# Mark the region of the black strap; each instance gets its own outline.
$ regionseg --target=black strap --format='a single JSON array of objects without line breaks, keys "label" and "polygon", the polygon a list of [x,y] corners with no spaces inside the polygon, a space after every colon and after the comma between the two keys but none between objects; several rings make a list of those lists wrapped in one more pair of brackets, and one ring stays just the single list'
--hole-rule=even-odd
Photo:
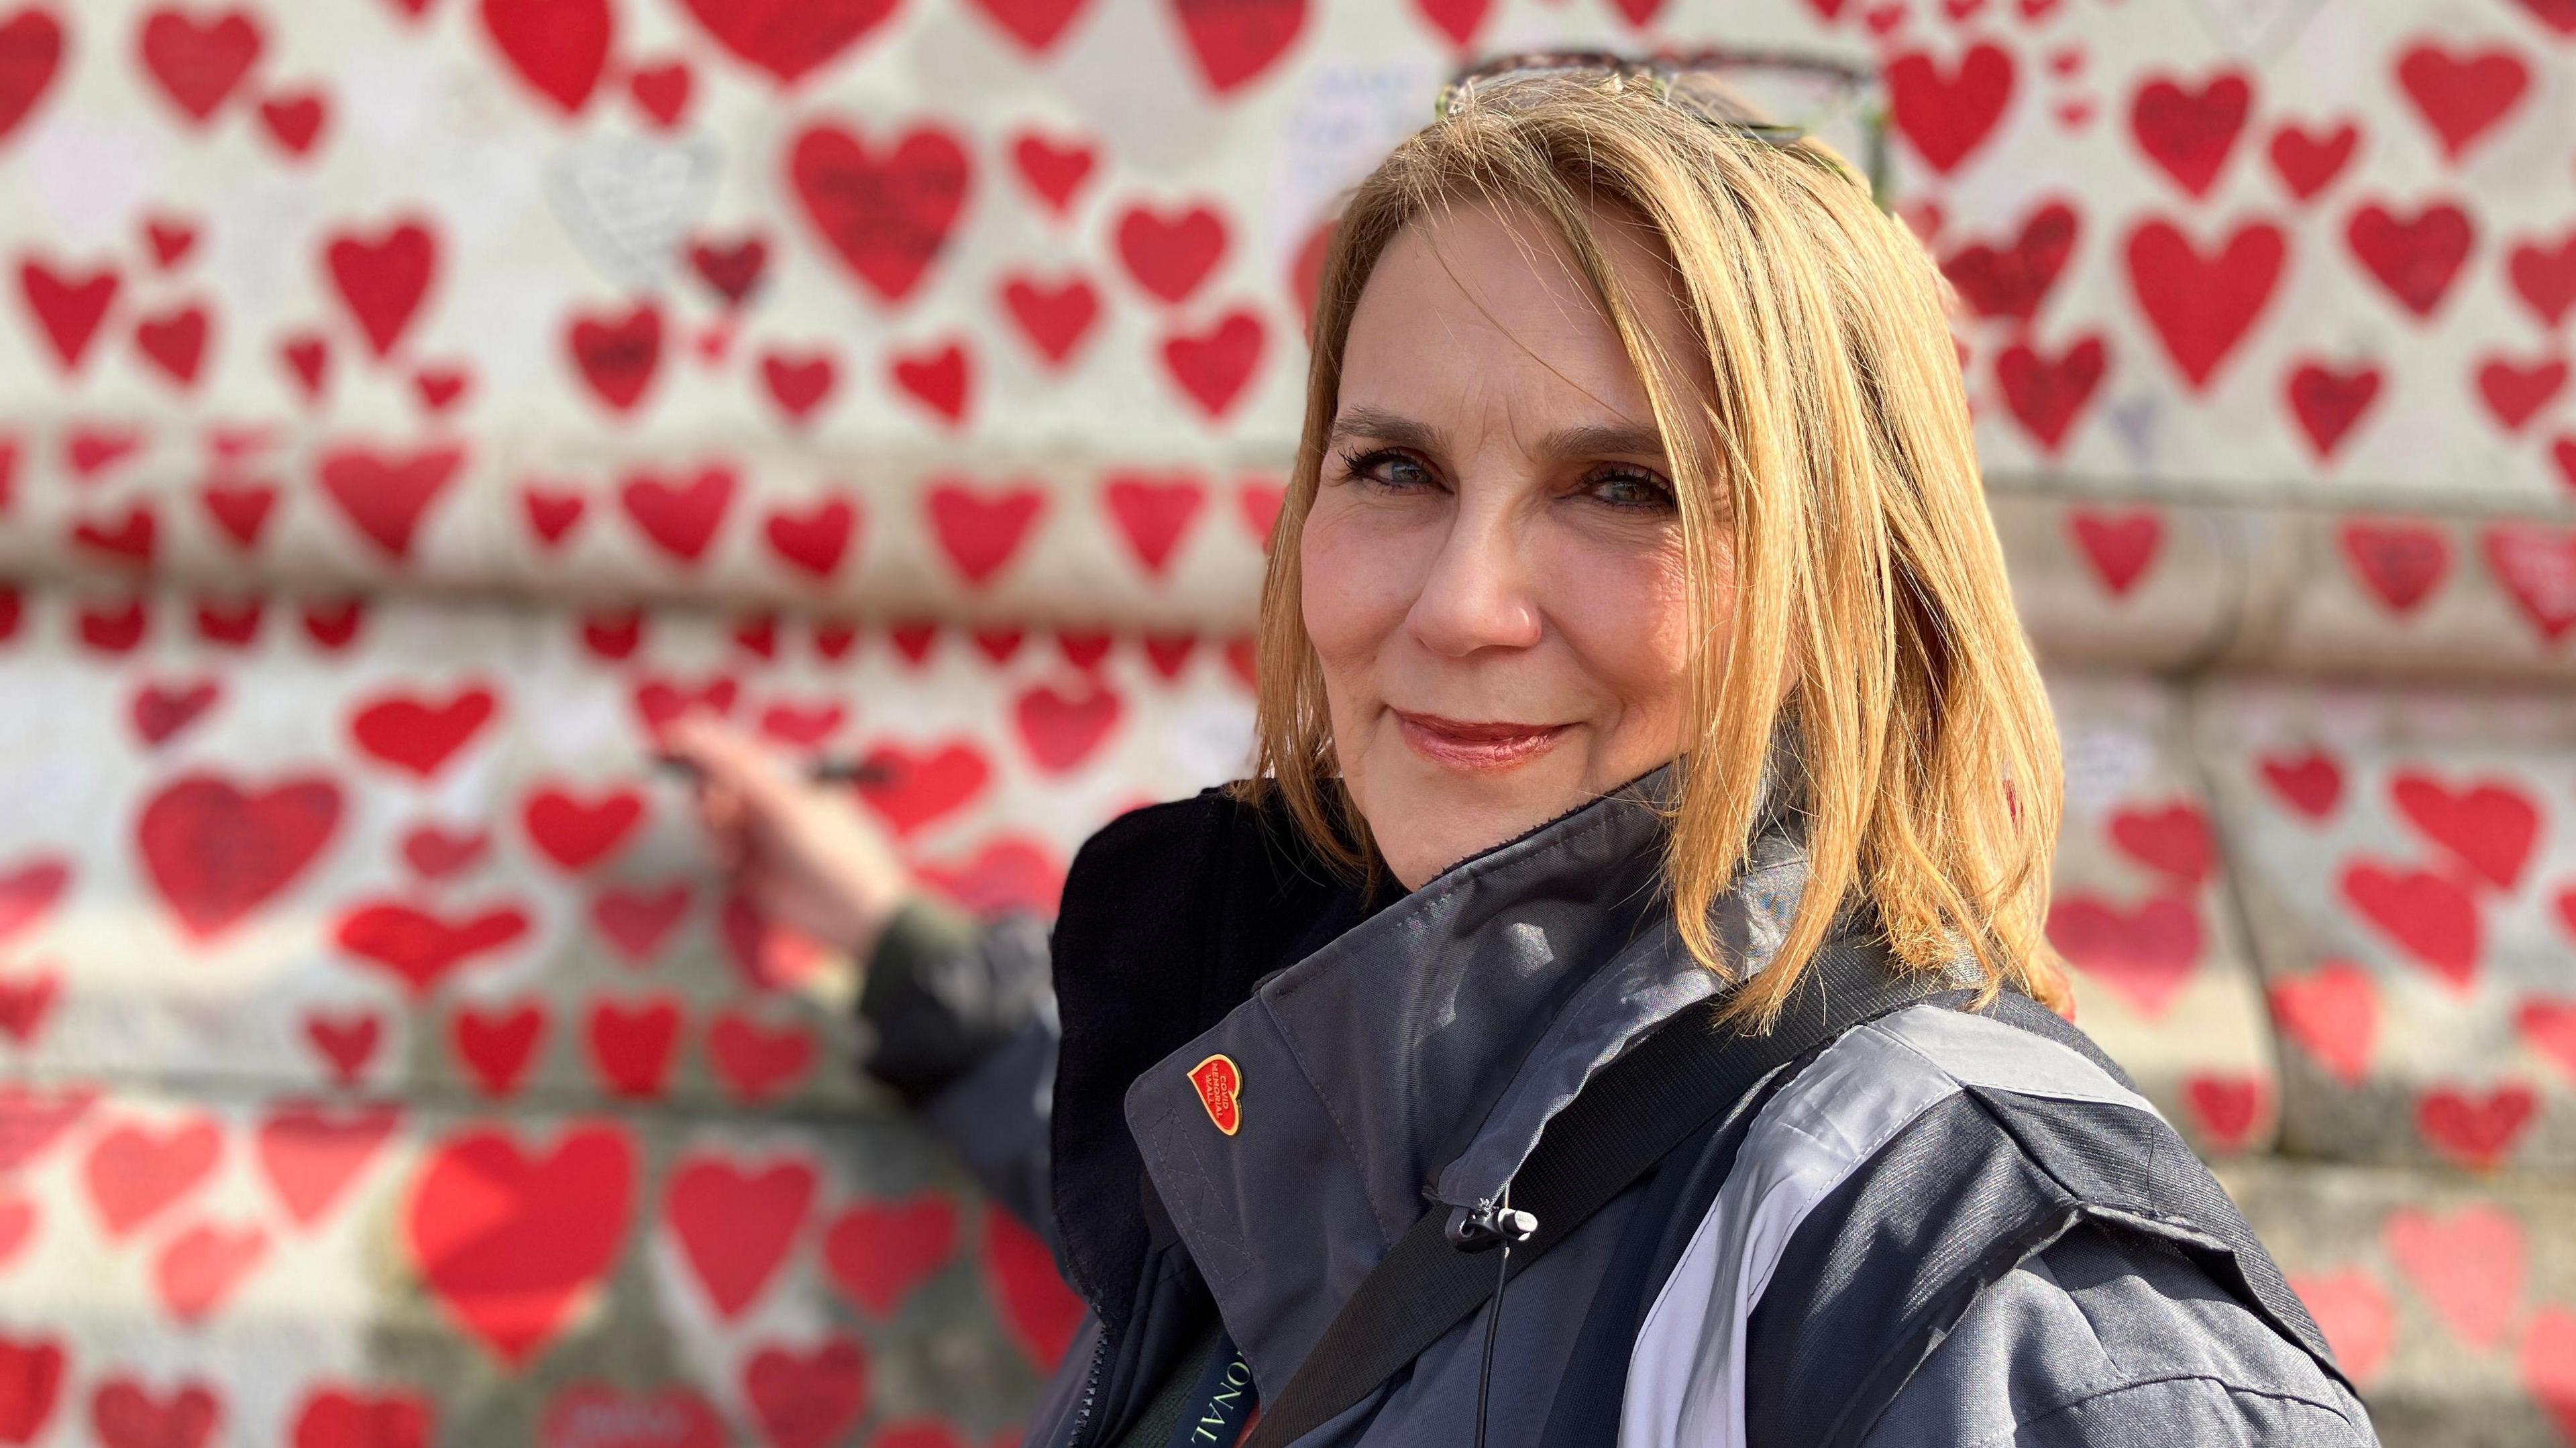
[{"label": "black strap", "polygon": [[[1597,1074],[1553,1120],[1510,1186],[1512,1206],[1536,1215],[1536,1235],[1512,1251],[1509,1271],[1515,1276],[1711,1121],[1737,1107],[1770,1073],[1854,1026],[1920,1001],[1970,994],[1927,972],[1888,970],[1884,944],[1848,935],[1830,943],[1814,957],[1773,1030],[1757,1036],[1715,1024],[1725,994],[1685,1010]],[[1258,1421],[1243,1448],[1281,1448],[1350,1408],[1484,1304],[1497,1289],[1493,1260],[1456,1248],[1447,1237],[1452,1208],[1435,1204],[1365,1277]]]}]

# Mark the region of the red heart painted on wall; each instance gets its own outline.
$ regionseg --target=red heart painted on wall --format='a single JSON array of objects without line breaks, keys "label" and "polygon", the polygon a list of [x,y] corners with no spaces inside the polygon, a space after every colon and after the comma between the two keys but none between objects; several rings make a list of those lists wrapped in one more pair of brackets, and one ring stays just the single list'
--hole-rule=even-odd
[{"label": "red heart painted on wall", "polygon": [[483,857],[491,838],[487,830],[450,830],[434,824],[422,824],[406,832],[401,842],[400,852],[407,865],[424,879],[439,880],[455,876],[469,869]]},{"label": "red heart painted on wall", "polygon": [[[2516,1008],[2515,1023],[2520,1038],[2536,1052],[2555,1062],[2572,1080],[2576,1080],[2576,999],[2558,1000],[2531,997]],[[2571,928],[2576,928],[2576,890],[2560,896],[2560,907],[2571,923]]]},{"label": "red heart painted on wall", "polygon": [[773,349],[764,353],[760,361],[761,375],[769,393],[791,423],[803,423],[830,396],[836,381],[836,365],[829,351],[795,352]]},{"label": "red heart painted on wall", "polygon": [[2576,230],[2569,231],[2553,247],[2536,241],[2518,244],[2509,255],[2508,275],[2514,290],[2544,326],[2555,328],[2576,305]]},{"label": "red heart painted on wall", "polygon": [[1045,505],[1045,492],[1031,486],[984,491],[958,481],[937,482],[927,494],[925,506],[934,532],[947,556],[970,586],[981,587],[1012,558]]},{"label": "red heart painted on wall", "polygon": [[811,1033],[792,1023],[769,1029],[744,1013],[729,1010],[718,1017],[708,1035],[708,1056],[718,1076],[738,1100],[753,1105],[784,1093],[805,1075],[816,1053]]},{"label": "red heart painted on wall", "polygon": [[100,1384],[92,1397],[91,1424],[103,1448],[204,1448],[213,1438],[222,1415],[221,1401],[209,1386],[193,1380],[174,1386],[165,1396],[152,1396],[135,1380],[121,1376]]},{"label": "red heart painted on wall", "polygon": [[1004,1328],[1038,1368],[1051,1371],[1069,1348],[1085,1312],[1082,1301],[1064,1284],[1043,1241],[1004,1211],[988,1210],[983,1213],[982,1246],[988,1285],[1000,1308]]},{"label": "red heart painted on wall", "polygon": [[890,360],[889,371],[893,381],[905,393],[917,399],[952,426],[963,423],[968,407],[971,378],[969,356],[962,344],[953,342],[916,352],[895,354]]},{"label": "red heart painted on wall", "polygon": [[662,63],[632,68],[627,77],[628,91],[638,107],[657,129],[675,130],[682,122],[694,89],[694,76],[685,60],[673,59]]},{"label": "red heart painted on wall", "polygon": [[874,153],[849,129],[827,123],[806,128],[792,143],[788,168],[791,182],[810,221],[832,249],[860,280],[887,302],[899,302],[909,295],[946,243],[965,201],[971,169],[965,150],[948,132],[927,126],[908,131],[885,154]]},{"label": "red heart painted on wall", "polygon": [[48,856],[34,856],[0,874],[0,944],[38,925],[67,888],[73,875],[69,860]]},{"label": "red heart painted on wall", "polygon": [[522,488],[522,502],[530,529],[542,546],[550,549],[561,543],[586,512],[587,500],[577,492],[562,492],[541,488],[532,484]]},{"label": "red heart painted on wall", "polygon": [[896,0],[683,0],[690,14],[723,46],[744,61],[774,76],[782,84],[791,84],[830,61],[881,24],[895,10]]},{"label": "red heart painted on wall", "polygon": [[625,1236],[636,1184],[636,1148],[628,1129],[605,1121],[569,1125],[548,1148],[531,1149],[503,1127],[467,1127],[432,1150],[402,1211],[402,1238],[412,1263],[442,1308],[513,1371],[525,1368],[560,1331],[613,1265]]},{"label": "red heart painted on wall", "polygon": [[2331,460],[2340,444],[2379,393],[2383,377],[2377,366],[2364,365],[2340,372],[2314,361],[2297,366],[2286,379],[2285,392],[2293,413],[2322,463]]},{"label": "red heart painted on wall", "polygon": [[489,688],[469,685],[440,702],[424,696],[391,693],[361,704],[350,720],[351,737],[362,752],[425,781],[431,778],[490,721],[497,709],[496,699]]},{"label": "red heart painted on wall", "polygon": [[1133,280],[1151,294],[1169,303],[1183,302],[1219,264],[1227,246],[1226,228],[1217,211],[1198,205],[1172,215],[1143,206],[1132,206],[1120,217],[1115,234],[1119,254]]},{"label": "red heart painted on wall", "polygon": [[367,1393],[348,1387],[321,1387],[306,1399],[294,1420],[292,1448],[428,1448],[433,1441],[434,1415],[429,1399],[409,1392]]},{"label": "red heart painted on wall", "polygon": [[2449,547],[2442,534],[2431,527],[2414,523],[2355,520],[2346,521],[2337,534],[2340,548],[2354,575],[2391,611],[2401,615],[2412,611],[2439,588],[2449,569]]},{"label": "red heart painted on wall", "polygon": [[768,253],[766,242],[757,234],[726,244],[702,241],[692,245],[689,254],[692,267],[702,280],[731,306],[740,306],[757,287],[764,272]]},{"label": "red heart painted on wall", "polygon": [[1025,133],[1013,140],[1012,159],[1022,178],[1046,205],[1060,216],[1068,212],[1074,195],[1095,166],[1096,154],[1091,148],[1077,143],[1058,143],[1033,133]]},{"label": "red heart painted on wall", "polygon": [[2506,1085],[2482,1092],[2445,1086],[2427,1091],[2418,1103],[2416,1126],[2428,1144],[2456,1164],[2475,1170],[2490,1170],[2502,1164],[2526,1130],[2539,1109],[2536,1095],[2528,1086]]},{"label": "red heart painted on wall", "polygon": [[221,1129],[212,1117],[195,1114],[160,1128],[133,1122],[122,1123],[99,1135],[83,1161],[83,1181],[108,1237],[121,1240],[195,1190],[215,1171],[223,1144]]},{"label": "red heart painted on wall", "polygon": [[1203,507],[1207,491],[1203,482],[1188,474],[1169,477],[1142,473],[1115,473],[1103,484],[1103,501],[1130,548],[1149,576],[1163,577],[1178,546]]},{"label": "red heart painted on wall", "polygon": [[656,1099],[665,1092],[682,1024],[682,1011],[676,998],[659,994],[631,1003],[603,997],[593,1001],[586,1025],[586,1038],[595,1075],[610,1095],[633,1099]]},{"label": "red heart painted on wall", "polygon": [[1307,16],[1307,0],[1169,0],[1203,76],[1213,92],[1221,97],[1266,72],[1299,36]]},{"label": "red heart painted on wall", "polygon": [[2103,584],[2114,597],[2125,597],[2143,578],[2160,553],[2165,534],[2163,517],[2151,508],[2113,512],[2077,507],[2066,514],[2069,532]]},{"label": "red heart painted on wall", "polygon": [[408,903],[387,901],[362,904],[341,917],[334,931],[334,941],[343,950],[387,971],[403,984],[415,999],[435,989],[449,974],[467,965],[475,957],[505,948],[526,935],[531,919],[516,906],[500,906],[452,919]]},{"label": "red heart painted on wall", "polygon": [[2201,1073],[2188,1076],[2183,1083],[2183,1096],[2201,1140],[2216,1152],[2242,1152],[2254,1145],[2259,1134],[2273,1119],[2273,1101],[2268,1082],[2249,1074]]},{"label": "red heart painted on wall", "polygon": [[2266,993],[2272,1017],[2286,1035],[2315,1057],[2336,1080],[2347,1086],[2358,1085],[2370,1072],[2379,1024],[2378,996],[2371,975],[2349,961],[2328,961],[2306,975],[2283,975],[2274,980]]},{"label": "red heart painted on wall", "polygon": [[209,679],[181,685],[148,684],[138,689],[131,706],[131,717],[136,733],[146,746],[157,748],[202,717],[220,700],[221,688],[219,681]]},{"label": "red heart painted on wall", "polygon": [[328,103],[325,93],[314,87],[272,93],[261,100],[257,110],[264,129],[277,145],[292,158],[303,158],[311,153],[328,119]]},{"label": "red heart painted on wall", "polygon": [[308,1013],[303,1022],[305,1036],[327,1062],[335,1084],[348,1088],[357,1084],[382,1039],[382,1023],[375,1014],[363,1011],[338,1014],[317,1011]]},{"label": "red heart painted on wall", "polygon": [[2516,107],[2529,85],[2529,68],[2510,50],[2494,49],[2463,57],[2431,43],[2420,43],[2402,53],[2396,68],[2398,82],[2439,140],[2447,157],[2456,164],[2465,152]]},{"label": "red heart painted on wall", "polygon": [[2311,200],[2336,180],[2358,148],[2361,132],[2356,124],[2347,120],[2331,132],[2306,129],[2295,123],[2284,123],[2275,133],[2267,150],[2274,169],[2294,198],[2301,201]]},{"label": "red heart painted on wall", "polygon": [[61,272],[31,256],[19,264],[21,294],[66,374],[76,373],[120,288],[120,276],[111,264],[84,274]]},{"label": "red heart painted on wall", "polygon": [[[2576,1440],[2576,1311],[2546,1306],[2535,1312],[2525,1333],[2519,1359],[2523,1382],[2565,1439]],[[2576,19],[2559,27],[2576,34]],[[2528,6],[2538,0],[2524,0]]]},{"label": "red heart painted on wall", "polygon": [[817,1190],[818,1176],[810,1161],[791,1158],[754,1166],[703,1152],[674,1164],[665,1205],[665,1221],[720,1316],[737,1320],[779,1270],[800,1233]]},{"label": "red heart painted on wall", "polygon": [[704,466],[684,478],[640,472],[629,475],[620,485],[619,498],[628,515],[651,542],[670,557],[686,565],[701,560],[728,511],[739,484],[734,469],[720,464]]},{"label": "red heart painted on wall", "polygon": [[656,373],[661,354],[662,322],[658,307],[646,300],[621,313],[575,313],[566,333],[568,351],[593,395],[617,414],[629,413],[636,407]]},{"label": "red heart painted on wall", "polygon": [[2013,243],[2002,246],[1981,242],[1958,248],[1942,262],[1943,269],[1967,305],[1983,317],[2032,321],[2072,253],[2079,232],[2078,213],[2065,201],[2051,201],[2026,216]]},{"label": "red heart painted on wall", "polygon": [[486,1095],[502,1098],[515,1094],[534,1059],[548,1021],[544,1006],[531,1002],[487,1011],[469,1006],[459,1008],[452,1022],[452,1039],[457,1059],[464,1065],[473,1081]]},{"label": "red heart painted on wall", "polygon": [[2520,1308],[2525,1286],[2527,1242],[2519,1221],[2495,1205],[2481,1201],[2442,1215],[2408,1206],[2390,1213],[2381,1235],[2399,1269],[2461,1339],[2480,1349],[2500,1347]]},{"label": "red heart painted on wall", "polygon": [[47,11],[30,6],[0,25],[0,140],[4,140],[26,117],[47,91],[57,70],[63,49],[63,34],[60,24]]},{"label": "red heart painted on wall", "polygon": [[146,70],[192,125],[203,125],[237,88],[263,52],[264,39],[256,19],[246,11],[232,10],[201,20],[173,6],[150,11],[139,34],[139,55]]},{"label": "red heart painted on wall", "polygon": [[199,636],[211,644],[234,649],[247,648],[254,642],[264,615],[266,601],[257,594],[244,598],[221,602],[210,600],[199,602],[196,609],[196,619]]},{"label": "red heart painted on wall", "polygon": [[2487,527],[2481,534],[2481,546],[2491,571],[2545,642],[2553,643],[2576,626],[2576,530],[2556,530],[2537,524],[2503,523]]},{"label": "red heart painted on wall", "polygon": [[512,70],[525,83],[568,115],[577,114],[585,105],[605,69],[612,44],[613,14],[609,0],[482,0],[478,8],[483,28]]},{"label": "red heart painted on wall", "polygon": [[165,1310],[182,1326],[194,1326],[215,1312],[265,1256],[270,1242],[266,1232],[255,1224],[230,1228],[200,1222],[172,1236],[155,1258],[152,1275],[156,1292]]},{"label": "red heart painted on wall", "polygon": [[393,560],[408,560],[419,522],[461,469],[465,455],[460,447],[430,447],[410,454],[389,454],[352,446],[323,454],[318,471],[324,489],[359,532]]},{"label": "red heart painted on wall", "polygon": [[226,485],[209,483],[199,495],[204,509],[219,531],[241,551],[248,552],[256,548],[277,501],[278,489],[268,485]]},{"label": "red heart painted on wall", "polygon": [[1995,372],[2010,411],[2050,455],[2057,453],[2070,427],[2093,396],[2108,368],[2104,339],[2097,333],[2080,338],[2053,359],[2021,341],[2009,345],[1998,355]]},{"label": "red heart painted on wall", "polygon": [[2114,814],[2107,830],[2113,843],[2133,859],[2168,876],[2181,886],[2196,888],[2207,880],[2217,864],[2217,845],[2206,814],[2194,803],[2180,802],[2158,809],[2124,809]]},{"label": "red heart painted on wall", "polygon": [[2518,432],[2563,389],[2570,375],[2569,363],[2562,357],[2546,356],[2525,364],[2505,356],[2491,355],[2481,358],[2475,375],[2479,394],[2501,427],[2508,432]]},{"label": "red heart painted on wall", "polygon": [[202,943],[220,935],[290,885],[320,854],[335,832],[342,810],[341,790],[326,778],[293,777],[262,789],[245,790],[223,776],[200,772],[173,779],[148,800],[137,823],[137,842],[148,873],[189,939]]},{"label": "red heart painted on wall", "polygon": [[645,820],[646,810],[642,793],[630,788],[615,788],[588,800],[556,785],[533,791],[523,810],[523,821],[531,842],[556,864],[569,871],[582,871],[613,855]]},{"label": "red heart painted on wall", "polygon": [[2422,833],[2503,890],[2513,890],[2528,861],[2540,831],[2540,814],[2526,793],[2509,783],[2483,782],[2459,791],[2426,774],[2403,770],[2391,780],[2391,797],[2401,813]]},{"label": "red heart painted on wall", "polygon": [[739,688],[733,679],[717,677],[702,682],[694,687],[664,679],[650,679],[636,686],[634,701],[639,718],[648,733],[655,733],[674,719],[691,710],[703,710],[720,715],[730,714]]},{"label": "red heart painted on wall", "polygon": [[691,900],[691,889],[683,879],[656,889],[613,887],[602,891],[592,904],[591,917],[602,938],[629,965],[647,964],[659,953],[686,914]]},{"label": "red heart painted on wall", "polygon": [[13,979],[0,979],[0,1036],[5,1036],[22,1048],[31,1047],[60,990],[62,978],[58,970],[39,968]]},{"label": "red heart painted on wall", "polygon": [[336,291],[378,357],[387,356],[410,327],[435,278],[438,245],[426,218],[405,216],[374,234],[345,230],[331,234],[323,257]]},{"label": "red heart painted on wall", "polygon": [[2463,996],[2473,987],[2482,954],[2482,921],[2476,900],[2451,880],[2428,871],[2389,869],[2365,860],[2348,865],[2339,875],[2338,886],[2343,898],[2405,951],[2406,955]]},{"label": "red heart painted on wall", "polygon": [[135,331],[136,348],[160,372],[183,389],[195,383],[209,340],[211,325],[207,311],[201,306],[181,306],[140,320]]},{"label": "red heart painted on wall", "polygon": [[1057,913],[1064,883],[1065,867],[1044,846],[1025,839],[1005,837],[986,842],[970,856],[954,862],[920,861],[914,867],[924,883],[975,915],[987,917],[1008,911],[1024,911],[1044,917]]},{"label": "red heart painted on wall", "polygon": [[976,0],[976,5],[1007,33],[1033,54],[1043,55],[1052,48],[1073,19],[1086,6],[1087,0]]},{"label": "red heart painted on wall", "polygon": [[957,1240],[956,1205],[943,1194],[923,1193],[903,1200],[855,1203],[835,1216],[825,1233],[821,1262],[831,1281],[860,1308],[879,1320],[891,1316],[919,1286],[937,1273],[954,1254]]},{"label": "red heart painted on wall", "polygon": [[882,744],[869,751],[865,762],[883,772],[881,778],[859,784],[860,799],[887,821],[900,838],[971,802],[990,781],[990,768],[983,754],[972,743],[960,740],[917,752],[894,744]]},{"label": "red heart painted on wall", "polygon": [[1935,172],[1947,175],[1990,138],[2016,90],[2016,68],[2011,54],[1991,42],[1978,42],[1963,53],[1956,66],[1944,71],[1927,53],[1916,51],[1897,56],[1883,68],[1891,114],[1897,129]]},{"label": "red heart painted on wall", "polygon": [[0,1437],[15,1443],[34,1443],[48,1422],[65,1374],[65,1356],[58,1342],[49,1338],[19,1339],[0,1334]]},{"label": "red heart painted on wall", "polygon": [[2253,102],[2250,78],[2237,70],[2210,76],[2198,89],[2187,89],[2164,76],[2151,79],[2139,88],[2131,110],[2132,132],[2141,149],[2194,198],[2204,198],[2232,152]]},{"label": "red heart painted on wall", "polygon": [[1060,774],[1078,767],[1095,752],[1116,725],[1123,711],[1119,695],[1097,682],[1081,696],[1065,695],[1049,685],[1040,685],[1020,695],[1014,705],[1014,719],[1023,742],[1035,762],[1046,772]]},{"label": "red heart painted on wall", "polygon": [[2178,994],[2198,972],[2205,948],[2204,929],[2195,901],[2183,896],[2153,896],[2126,910],[2102,898],[2080,894],[2061,894],[2051,907],[2046,928],[2049,941],[2088,978],[2110,988],[2138,1013],[2152,1020],[2163,1017]]},{"label": "red heart painted on wall", "polygon": [[55,1090],[42,1090],[0,1080],[0,1172],[12,1171],[33,1161],[86,1113],[96,1096],[94,1087],[70,1086]]},{"label": "red heart painted on wall", "polygon": [[835,1334],[803,1352],[775,1344],[755,1352],[744,1370],[742,1388],[772,1448],[824,1448],[842,1438],[865,1414],[869,1385],[868,1362],[863,1350],[855,1340]]},{"label": "red heart painted on wall", "polygon": [[1042,358],[1055,367],[1064,364],[1088,333],[1099,315],[1099,296],[1089,283],[1076,275],[1051,288],[1023,275],[1006,279],[1001,292],[1005,308]]},{"label": "red heart painted on wall", "polygon": [[858,512],[856,504],[847,497],[825,497],[804,510],[774,509],[765,521],[764,531],[771,550],[783,561],[819,579],[828,579],[841,563],[857,530]]},{"label": "red heart painted on wall", "polygon": [[1240,398],[1262,359],[1267,332],[1257,314],[1238,308],[1198,332],[1176,331],[1165,337],[1160,351],[1167,371],[1188,397],[1211,419],[1222,418]]},{"label": "red heart painted on wall", "polygon": [[2257,322],[2274,295],[2287,258],[2287,238],[2279,227],[2255,221],[2238,226],[2214,255],[2204,254],[2179,228],[2162,219],[2150,219],[2132,230],[2123,249],[2133,296],[2181,374],[2195,391],[2203,390]]},{"label": "red heart painted on wall", "polygon": [[2375,1277],[2365,1268],[2354,1267],[2324,1274],[2292,1275],[2289,1281],[2326,1337],[2338,1363],[2357,1386],[2370,1387],[2386,1363],[2396,1332],[2395,1309]]}]

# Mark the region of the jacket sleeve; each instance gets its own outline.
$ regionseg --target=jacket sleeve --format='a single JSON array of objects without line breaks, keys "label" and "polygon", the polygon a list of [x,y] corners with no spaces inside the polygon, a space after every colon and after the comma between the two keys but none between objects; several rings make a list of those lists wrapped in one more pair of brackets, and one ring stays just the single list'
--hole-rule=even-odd
[{"label": "jacket sleeve", "polygon": [[1888,1407],[1864,1441],[1867,1448],[2170,1448],[2182,1444],[2251,1448],[2375,1448],[2377,1440],[2364,1407],[2299,1348],[2282,1338],[2187,1258],[2142,1236],[2088,1226],[2070,1233],[1987,1289]]},{"label": "jacket sleeve", "polygon": [[1017,912],[986,923],[926,897],[915,897],[891,921],[868,961],[857,1009],[872,1038],[861,1055],[865,1070],[904,1099],[956,1150],[986,1191],[1039,1234],[1053,1252],[1057,1246],[1049,1188],[1050,1119],[1059,1032],[1051,984],[1049,931],[1043,920]]}]

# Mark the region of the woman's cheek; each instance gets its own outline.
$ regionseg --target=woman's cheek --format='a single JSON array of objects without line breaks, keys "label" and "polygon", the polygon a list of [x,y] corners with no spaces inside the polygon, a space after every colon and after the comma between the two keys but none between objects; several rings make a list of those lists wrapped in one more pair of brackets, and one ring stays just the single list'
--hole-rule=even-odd
[{"label": "woman's cheek", "polygon": [[1688,664],[1688,582],[1678,546],[1609,545],[1589,540],[1568,539],[1556,550],[1547,574],[1554,605],[1550,610],[1568,644],[1595,687],[1632,708],[1669,703],[1682,687]]},{"label": "woman's cheek", "polygon": [[1405,583],[1409,568],[1407,531],[1384,528],[1381,520],[1319,502],[1300,536],[1301,609],[1307,633],[1329,674],[1337,663],[1352,665],[1369,661],[1403,619],[1410,602]]}]

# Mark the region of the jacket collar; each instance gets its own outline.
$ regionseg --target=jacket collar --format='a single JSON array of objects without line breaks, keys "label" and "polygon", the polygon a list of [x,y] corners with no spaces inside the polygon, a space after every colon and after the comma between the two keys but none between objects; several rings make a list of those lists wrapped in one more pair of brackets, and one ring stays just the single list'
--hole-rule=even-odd
[{"label": "jacket collar", "polygon": [[[1681,950],[1659,871],[1677,770],[1670,763],[1532,831],[1462,862],[1260,982],[1249,998],[1135,1079],[1125,1095],[1125,1120],[1156,1192],[1259,1380],[1275,1386],[1300,1362],[1361,1278],[1430,1205],[1490,1202],[1526,1158],[1547,1122],[1596,1071],[1646,1032],[1723,984]],[[1767,961],[1797,903],[1806,873],[1789,812],[1778,809],[1777,770],[1767,771],[1764,820],[1749,867],[1717,905],[1713,922],[1747,974]],[[1201,1080],[1229,1077],[1231,1092],[1202,1090]]]}]

